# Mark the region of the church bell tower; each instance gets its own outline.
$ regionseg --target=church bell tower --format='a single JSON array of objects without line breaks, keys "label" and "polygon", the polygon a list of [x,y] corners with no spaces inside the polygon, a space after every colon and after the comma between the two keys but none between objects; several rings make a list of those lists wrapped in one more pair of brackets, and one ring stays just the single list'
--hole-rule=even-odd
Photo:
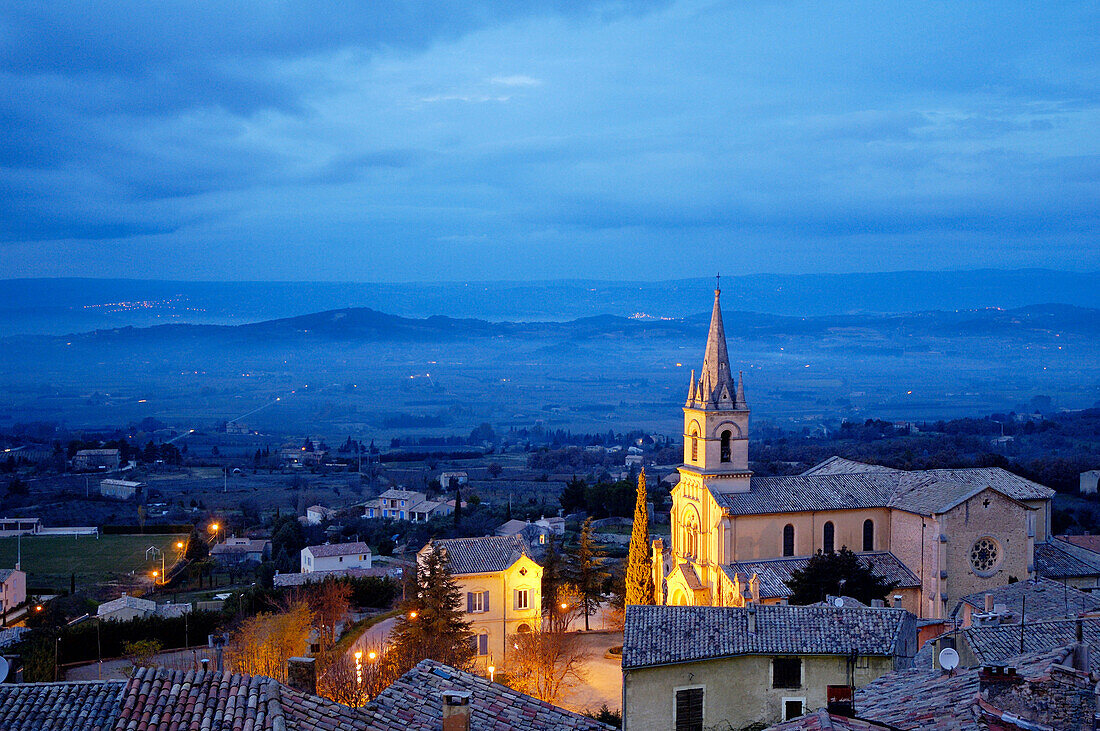
[{"label": "church bell tower", "polygon": [[718,493],[749,491],[751,473],[748,468],[748,439],[750,410],[745,400],[743,377],[740,373],[735,383],[731,372],[720,304],[720,288],[716,287],[712,314],[702,369],[699,377],[692,371],[687,400],[684,407],[684,456],[680,480]]}]

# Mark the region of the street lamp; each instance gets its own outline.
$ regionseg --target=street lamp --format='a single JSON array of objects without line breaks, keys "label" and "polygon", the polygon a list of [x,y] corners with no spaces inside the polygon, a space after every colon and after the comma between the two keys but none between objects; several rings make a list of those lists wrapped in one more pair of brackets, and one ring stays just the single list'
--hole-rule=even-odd
[{"label": "street lamp", "polygon": [[418,612],[416,611],[411,611],[408,616],[410,620],[414,620],[418,617]]},{"label": "street lamp", "polygon": [[495,666],[491,665],[487,667],[487,669],[490,675],[490,681],[494,683]]},{"label": "street lamp", "polygon": [[370,661],[374,661],[377,657],[377,653],[374,651],[370,651],[368,654],[368,658]]},{"label": "street lamp", "polygon": [[210,524],[209,529],[212,532],[215,544],[217,542],[217,538],[218,532],[221,526],[215,522]]}]

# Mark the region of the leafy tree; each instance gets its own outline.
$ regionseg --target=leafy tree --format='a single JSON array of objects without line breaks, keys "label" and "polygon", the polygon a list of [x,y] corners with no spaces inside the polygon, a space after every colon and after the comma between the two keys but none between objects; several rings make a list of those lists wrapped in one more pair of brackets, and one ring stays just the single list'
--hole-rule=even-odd
[{"label": "leafy tree", "polygon": [[565,513],[571,513],[586,507],[586,497],[587,485],[583,479],[579,479],[574,475],[572,479],[567,483],[560,496],[559,501]]},{"label": "leafy tree", "polygon": [[461,604],[461,593],[451,571],[445,552],[432,548],[418,560],[415,584],[409,587],[409,599],[402,604],[402,613],[397,620],[391,634],[392,647],[402,672],[412,668],[419,660],[429,658],[465,670],[472,664],[473,648],[470,643],[470,623],[464,620]]},{"label": "leafy tree", "polygon": [[189,561],[200,561],[206,558],[209,553],[209,545],[203,536],[199,533],[197,529],[194,529],[188,539],[185,550],[184,557]]},{"label": "leafy tree", "polygon": [[7,489],[8,495],[19,496],[27,496],[29,492],[28,484],[17,477],[14,477],[9,483]]},{"label": "leafy tree", "polygon": [[646,477],[644,466],[639,475],[632,533],[629,549],[626,579],[626,605],[655,605],[655,591],[650,554],[646,483]]},{"label": "leafy tree", "polygon": [[236,672],[270,677],[285,683],[287,660],[292,657],[304,655],[312,623],[312,614],[307,604],[299,601],[288,606],[286,610],[278,613],[262,613],[245,620],[236,634],[232,636],[228,649],[228,655]]},{"label": "leafy tree", "polygon": [[838,552],[825,554],[820,551],[810,558],[805,569],[792,571],[791,579],[786,582],[792,593],[788,599],[791,604],[804,605],[823,601],[827,595],[843,595],[852,597],[866,604],[883,599],[896,588],[897,582],[889,582],[875,574],[869,567],[865,566],[851,550],[844,546]]},{"label": "leafy tree", "polygon": [[495,463],[490,463],[487,467],[487,471],[491,478],[497,478],[501,475],[503,471],[503,467],[499,464],[494,462]]}]

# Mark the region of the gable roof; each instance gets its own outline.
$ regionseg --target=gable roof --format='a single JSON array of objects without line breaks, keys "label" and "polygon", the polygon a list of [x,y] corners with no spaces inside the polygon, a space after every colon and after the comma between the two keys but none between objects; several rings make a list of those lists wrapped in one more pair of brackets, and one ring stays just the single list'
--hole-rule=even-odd
[{"label": "gable roof", "polygon": [[442,716],[442,692],[453,690],[470,692],[470,729],[495,731],[500,730],[534,731],[545,729],[568,729],[588,731],[604,731],[612,727],[518,692],[508,687],[431,660],[424,660],[378,695],[364,710],[371,717],[368,728],[380,731],[435,731],[440,728]]},{"label": "gable roof", "polygon": [[157,608],[157,602],[126,594],[115,599],[101,604],[97,609],[97,615],[101,616],[127,608],[133,609],[146,612],[155,612]]},{"label": "gable roof", "polygon": [[[794,571],[806,569],[810,556],[802,556],[754,561],[738,562],[721,568],[732,581],[735,574],[740,574],[747,580],[754,574],[758,577],[761,599],[781,598],[788,597],[792,593],[786,582],[790,580]],[[919,578],[895,556],[890,551],[856,553],[860,562],[879,576],[889,581],[896,582],[899,588],[916,587],[921,585]]]},{"label": "gable roof", "polygon": [[314,558],[322,558],[351,555],[365,554],[370,553],[370,548],[365,542],[353,542],[351,543],[333,544],[329,544],[314,546],[309,546],[302,550],[308,550]]},{"label": "gable roof", "polygon": [[1062,617],[1072,617],[1084,612],[1100,610],[1100,595],[1092,594],[1056,581],[1041,579],[1019,581],[962,597],[951,614],[956,617],[966,604],[979,611],[985,612],[985,595],[992,595],[995,604],[1005,604],[1015,617],[1020,617],[1022,612],[1026,610],[1025,621]]},{"label": "gable roof", "polygon": [[119,714],[119,706],[125,685],[124,681],[87,681],[79,682],[0,684],[0,727],[6,731],[108,731],[114,728]]},{"label": "gable roof", "polygon": [[[1100,553],[1100,535],[1061,535],[1055,537],[1059,540],[1096,553]],[[1100,472],[1100,470],[1095,470],[1093,472]]]},{"label": "gable roof", "polygon": [[1055,491],[999,468],[937,469],[911,472],[860,463],[833,457],[799,475],[787,476],[752,476],[748,492],[712,492],[717,504],[735,514],[755,514],[874,508],[879,507],[894,508],[923,515],[944,512],[989,488],[1010,499],[1020,501],[1050,499]]},{"label": "gable roof", "polygon": [[[902,609],[813,607],[809,606],[766,605],[740,608],[696,606],[632,606],[626,608],[622,667],[626,669],[689,662],[740,655],[825,654],[891,656],[902,653],[909,635],[916,636],[915,616]],[[756,630],[749,633],[749,612],[756,612]]]},{"label": "gable roof", "polygon": [[441,548],[446,552],[452,573],[457,574],[466,574],[487,573],[505,570],[514,564],[523,555],[530,555],[530,548],[526,540],[520,535],[510,536],[488,536],[476,538],[447,539],[430,541],[422,551],[430,547]]}]

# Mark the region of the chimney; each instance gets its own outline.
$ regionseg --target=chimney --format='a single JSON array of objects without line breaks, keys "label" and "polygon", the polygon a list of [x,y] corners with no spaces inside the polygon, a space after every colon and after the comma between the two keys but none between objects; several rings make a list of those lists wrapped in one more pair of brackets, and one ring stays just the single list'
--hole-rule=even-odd
[{"label": "chimney", "polygon": [[288,659],[287,674],[287,685],[301,692],[316,696],[316,670],[314,658],[298,657],[293,657]]},{"label": "chimney", "polygon": [[450,690],[442,692],[442,731],[470,731],[470,699],[471,695],[470,691]]},{"label": "chimney", "polygon": [[884,608],[885,604],[883,599],[872,599],[871,604],[872,608]]},{"label": "chimney", "polygon": [[984,595],[985,605],[985,612],[990,613],[994,611],[994,598],[992,594],[988,593]]},{"label": "chimney", "polygon": [[751,634],[755,634],[757,630],[757,611],[756,607],[750,605],[748,608],[747,620],[748,618],[748,632]]},{"label": "chimney", "polygon": [[209,662],[210,662],[208,658],[202,658],[201,663],[202,671],[206,673],[209,669]]}]

